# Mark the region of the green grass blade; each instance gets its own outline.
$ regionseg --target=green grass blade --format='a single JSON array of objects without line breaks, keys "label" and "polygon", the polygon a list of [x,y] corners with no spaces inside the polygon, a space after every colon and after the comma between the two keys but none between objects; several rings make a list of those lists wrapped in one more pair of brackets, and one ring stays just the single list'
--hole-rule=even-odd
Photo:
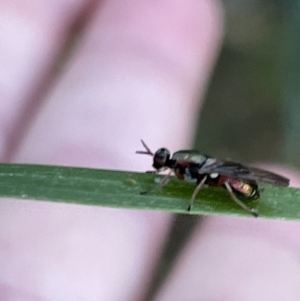
[{"label": "green grass blade", "polygon": [[[140,195],[140,192],[152,188],[155,183],[157,176],[152,174],[118,171],[71,167],[21,164],[0,164],[0,197],[15,198],[70,203],[105,206],[123,208],[132,208],[162,210],[179,213],[188,213],[186,209],[195,186],[195,184],[185,182],[173,177],[167,185],[146,195]],[[247,205],[256,209],[261,217],[285,219],[300,219],[300,189],[265,186],[259,200],[246,200]],[[233,202],[225,189],[208,187],[202,189],[197,197],[191,214],[232,214],[244,216],[250,215]]]}]

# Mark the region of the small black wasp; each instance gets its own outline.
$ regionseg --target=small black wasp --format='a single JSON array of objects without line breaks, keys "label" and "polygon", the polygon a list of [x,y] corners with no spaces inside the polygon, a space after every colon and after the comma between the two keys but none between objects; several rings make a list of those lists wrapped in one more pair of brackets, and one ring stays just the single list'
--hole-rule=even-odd
[{"label": "small black wasp", "polygon": [[[216,159],[200,153],[194,150],[181,150],[174,153],[172,157],[168,149],[164,148],[160,148],[154,154],[142,139],[141,141],[146,151],[136,151],[136,153],[150,155],[153,157],[153,166],[156,170],[149,172],[158,173],[169,169],[170,171],[162,180],[158,186],[159,187],[163,186],[167,181],[172,172],[181,180],[192,181],[196,182],[197,186],[193,193],[187,210],[191,211],[195,198],[199,191],[205,184],[209,186],[221,186],[227,189],[232,199],[245,210],[257,218],[258,214],[254,209],[247,206],[245,203],[238,199],[236,195],[240,195],[250,199],[258,199],[260,195],[257,182],[280,186],[289,186],[289,179],[268,171],[256,168],[245,166],[239,163]],[[143,195],[148,192],[142,192]]]}]

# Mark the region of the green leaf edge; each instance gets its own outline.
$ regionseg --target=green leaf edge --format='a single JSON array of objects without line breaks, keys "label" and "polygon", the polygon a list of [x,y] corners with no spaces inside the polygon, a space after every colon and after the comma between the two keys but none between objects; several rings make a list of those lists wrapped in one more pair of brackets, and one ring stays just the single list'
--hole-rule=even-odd
[{"label": "green leaf edge", "polygon": [[[20,164],[0,163],[0,198],[16,198],[88,205],[94,205],[120,208],[161,210],[176,213],[204,215],[235,215],[253,217],[232,201],[226,190],[220,187],[215,188],[211,187],[204,188],[199,192],[191,213],[186,210],[196,184],[179,181],[176,177],[172,177],[167,185],[146,195],[141,195],[140,192],[151,189],[155,185],[155,180],[159,176],[151,174],[133,172],[62,166]],[[264,190],[258,200],[244,200],[248,206],[256,209],[261,217],[267,218],[296,220],[300,219],[300,189],[284,187],[263,186]]]}]

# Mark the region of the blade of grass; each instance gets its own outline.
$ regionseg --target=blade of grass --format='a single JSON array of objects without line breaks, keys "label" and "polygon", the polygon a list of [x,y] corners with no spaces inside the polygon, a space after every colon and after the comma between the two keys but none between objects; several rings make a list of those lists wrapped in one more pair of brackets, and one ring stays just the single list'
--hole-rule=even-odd
[{"label": "blade of grass", "polygon": [[[35,200],[105,206],[123,208],[132,208],[162,210],[179,213],[193,214],[232,214],[244,216],[249,215],[233,202],[224,188],[203,188],[197,197],[191,213],[186,211],[192,193],[195,188],[195,184],[180,181],[173,176],[167,185],[146,195],[140,195],[141,192],[154,186],[156,176],[152,174],[106,170],[72,167],[39,165],[19,164],[9,164],[1,163],[0,168],[0,197],[28,199]],[[265,186],[259,200],[251,201],[246,201],[248,205],[256,209],[261,217],[281,219],[300,219],[300,189]]]}]

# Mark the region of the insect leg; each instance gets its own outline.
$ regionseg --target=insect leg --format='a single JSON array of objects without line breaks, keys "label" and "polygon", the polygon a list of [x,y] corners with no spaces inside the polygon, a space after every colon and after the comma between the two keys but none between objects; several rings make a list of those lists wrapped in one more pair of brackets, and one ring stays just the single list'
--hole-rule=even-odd
[{"label": "insect leg", "polygon": [[237,198],[232,189],[229,183],[226,181],[224,184],[230,195],[233,200],[240,206],[249,213],[253,215],[254,217],[258,217],[258,213],[254,209],[249,207]]},{"label": "insect leg", "polygon": [[139,193],[143,195],[153,191],[160,188],[161,187],[167,182],[167,180],[170,176],[173,170],[171,169],[167,175],[165,175],[165,176],[158,185],[156,185],[151,189],[147,191],[141,191],[143,192]]},{"label": "insect leg", "polygon": [[190,203],[187,209],[187,211],[190,211],[192,208],[194,201],[194,200],[197,195],[199,191],[203,186],[207,178],[206,174],[201,181],[199,183],[195,189],[193,193],[192,197],[190,201]]}]

